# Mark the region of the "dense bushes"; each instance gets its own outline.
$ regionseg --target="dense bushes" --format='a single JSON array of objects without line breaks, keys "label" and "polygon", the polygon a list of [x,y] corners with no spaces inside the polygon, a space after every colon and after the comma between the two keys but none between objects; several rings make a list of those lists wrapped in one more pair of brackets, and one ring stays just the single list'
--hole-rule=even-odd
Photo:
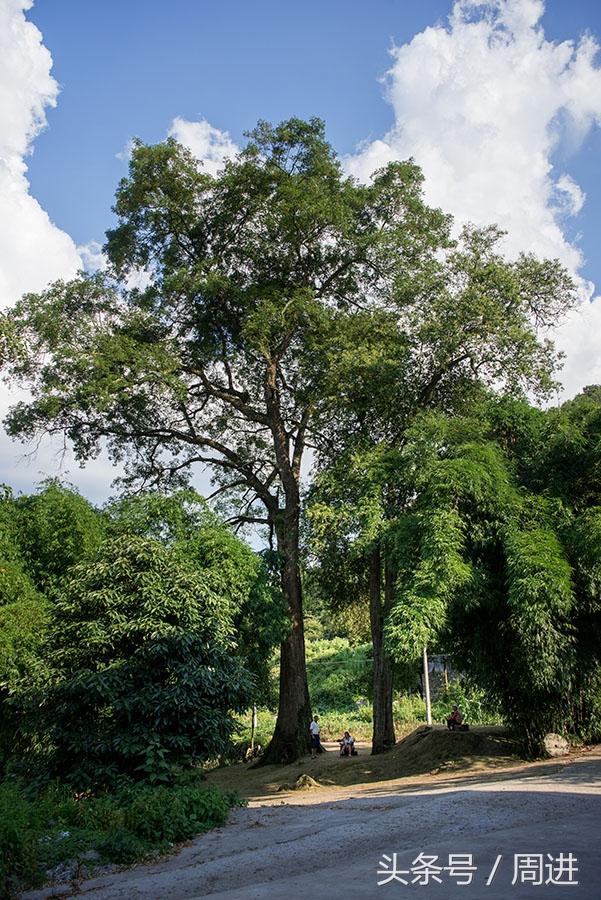
[{"label": "dense bushes", "polygon": [[119,792],[76,800],[64,787],[51,786],[33,799],[20,781],[12,780],[0,784],[0,897],[16,896],[23,887],[42,883],[47,871],[60,863],[81,861],[84,854],[95,857],[98,863],[127,864],[147,856],[165,852],[173,845],[226,822],[231,807],[240,802],[235,795],[193,783],[171,787],[126,787]]},{"label": "dense bushes", "polygon": [[192,488],[165,494],[154,492],[124,499],[99,511],[76,492],[49,480],[34,495],[15,497],[7,486],[0,492],[0,773],[14,755],[26,757],[26,764],[50,761],[50,772],[84,786],[106,782],[122,772],[153,782],[171,777],[173,768],[220,755],[234,728],[231,714],[252,701],[269,703],[273,698],[270,664],[273,647],[283,638],[288,621],[279,584],[278,562],[268,553],[257,554],[218,519]]},{"label": "dense bushes", "polygon": [[235,727],[231,711],[241,711],[249,705],[253,684],[241,661],[232,654],[233,644],[225,600],[214,592],[199,573],[155,540],[135,536],[106,542],[91,562],[74,567],[54,605],[46,656],[51,672],[51,684],[31,695],[31,706],[38,710],[36,724],[41,736],[47,736],[51,770],[79,788],[107,782],[122,774],[154,782],[170,780],[175,765],[188,765],[222,754]]}]

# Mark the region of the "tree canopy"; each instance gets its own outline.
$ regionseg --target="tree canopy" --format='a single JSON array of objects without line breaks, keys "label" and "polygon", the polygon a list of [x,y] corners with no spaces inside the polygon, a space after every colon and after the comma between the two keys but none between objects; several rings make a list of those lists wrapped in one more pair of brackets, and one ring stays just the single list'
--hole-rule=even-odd
[{"label": "tree canopy", "polygon": [[[9,375],[29,387],[31,400],[17,405],[8,417],[9,433],[27,438],[42,432],[66,434],[81,460],[93,458],[102,444],[126,468],[125,484],[179,484],[195,466],[211,466],[219,489],[235,505],[237,522],[265,524],[276,545],[290,625],[281,647],[279,715],[266,760],[292,760],[307,748],[310,707],[305,664],[299,539],[302,465],[308,445],[324,460],[400,441],[417,413],[428,408],[455,409],[489,385],[543,392],[550,388],[557,357],[550,342],[540,339],[540,329],[558,320],[574,301],[574,285],[559,264],[525,255],[508,262],[498,253],[499,229],[465,229],[458,243],[451,239],[451,218],[423,201],[421,172],[412,160],[387,165],[365,186],[345,176],[320,121],[292,119],[275,126],[260,121],[241,153],[213,177],[173,139],[153,146],[135,143],[128,176],[118,186],[115,208],[119,224],[106,236],[110,272],[56,283],[39,295],[26,295],[3,320],[2,339]],[[151,281],[145,289],[128,287],[128,276],[143,268]]]},{"label": "tree canopy", "polygon": [[492,401],[480,415],[459,419],[432,416],[417,423],[403,450],[405,470],[413,471],[414,501],[392,526],[398,570],[395,599],[386,628],[388,644],[395,657],[414,659],[424,646],[440,639],[461,666],[502,703],[506,719],[517,727],[531,750],[537,751],[545,731],[569,731],[587,738],[599,731],[601,656],[598,586],[594,575],[599,546],[597,524],[600,482],[594,464],[587,467],[587,479],[574,469],[572,476],[580,486],[586,481],[586,503],[574,485],[567,491],[562,456],[578,433],[583,458],[595,459],[600,408],[585,395],[545,414],[519,402]]}]

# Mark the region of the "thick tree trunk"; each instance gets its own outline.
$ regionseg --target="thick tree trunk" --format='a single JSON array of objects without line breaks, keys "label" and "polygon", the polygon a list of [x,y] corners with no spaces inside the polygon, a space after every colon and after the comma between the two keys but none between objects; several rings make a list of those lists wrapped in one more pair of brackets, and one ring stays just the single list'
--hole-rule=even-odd
[{"label": "thick tree trunk", "polygon": [[389,566],[386,566],[385,579],[385,596],[383,604],[381,596],[382,591],[381,558],[380,550],[377,546],[372,552],[370,560],[370,615],[374,662],[373,681],[373,725],[372,754],[382,753],[394,746],[395,738],[392,703],[393,697],[393,677],[391,661],[384,649],[384,637],[383,632],[385,616],[392,602],[393,576]]},{"label": "thick tree trunk", "polygon": [[276,530],[279,551],[282,558],[282,586],[291,622],[291,631],[281,646],[278,714],[273,737],[262,759],[262,764],[276,763],[285,764],[295,760],[310,750],[310,732],[311,710],[306,670],[301,582],[299,564],[299,534],[298,529],[299,511],[297,506],[286,513],[284,522]]}]

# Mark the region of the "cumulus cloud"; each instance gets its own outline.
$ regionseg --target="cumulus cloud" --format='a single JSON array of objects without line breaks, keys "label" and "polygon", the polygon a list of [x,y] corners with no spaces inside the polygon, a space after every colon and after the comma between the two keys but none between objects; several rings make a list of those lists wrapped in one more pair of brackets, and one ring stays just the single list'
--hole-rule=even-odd
[{"label": "cumulus cloud", "polygon": [[32,6],[31,0],[0,0],[0,306],[6,306],[26,291],[42,289],[53,278],[74,275],[80,264],[80,259],[72,239],[53,224],[49,217],[29,191],[26,160],[35,138],[46,125],[46,108],[56,106],[58,86],[51,74],[52,59],[42,40],[39,30],[25,18],[25,11]]},{"label": "cumulus cloud", "polygon": [[226,159],[234,157],[239,151],[238,147],[232,140],[228,133],[213,126],[206,120],[192,121],[177,116],[171,124],[169,135],[188,148],[203,164],[206,171],[214,176],[223,166]]},{"label": "cumulus cloud", "polygon": [[[393,64],[386,77],[387,97],[394,110],[395,125],[383,138],[367,143],[344,161],[348,171],[367,181],[374,170],[392,160],[414,157],[424,171],[427,201],[453,213],[458,222],[497,223],[509,232],[504,247],[511,256],[523,249],[560,260],[576,275],[584,264],[580,249],[565,236],[565,219],[580,212],[586,195],[567,171],[554,171],[553,154],[559,148],[577,150],[592,128],[601,121],[601,71],[594,63],[598,45],[589,34],[576,43],[547,41],[540,21],[545,8],[542,0],[457,0],[447,23],[426,28],[405,45],[392,49]],[[593,356],[598,356],[601,344],[589,335],[592,327],[601,335],[601,299],[592,300],[592,285],[579,279],[583,307],[555,337],[568,357],[562,380],[569,394],[591,381]]]},{"label": "cumulus cloud", "polygon": [[77,246],[77,249],[81,259],[83,269],[88,272],[105,271],[108,266],[108,260],[106,255],[103,251],[102,246],[98,241],[92,240],[86,244]]},{"label": "cumulus cloud", "polygon": [[[57,227],[31,193],[27,177],[27,157],[32,152],[34,139],[46,125],[46,110],[56,105],[59,87],[51,74],[52,57],[42,42],[40,31],[24,16],[33,0],[0,0],[0,308],[12,305],[24,292],[41,290],[56,278],[71,278],[82,265],[82,255],[88,264],[94,254],[99,259],[99,245],[83,248],[81,254],[69,235]],[[44,440],[34,452],[14,442],[0,428],[0,481],[11,484],[15,489],[30,491],[33,484],[50,475],[69,477],[93,500],[103,500],[107,495],[115,470],[105,456],[84,471],[80,470],[70,454],[56,441]],[[0,420],[4,417],[10,405],[26,397],[23,393],[3,388],[0,394]]]}]

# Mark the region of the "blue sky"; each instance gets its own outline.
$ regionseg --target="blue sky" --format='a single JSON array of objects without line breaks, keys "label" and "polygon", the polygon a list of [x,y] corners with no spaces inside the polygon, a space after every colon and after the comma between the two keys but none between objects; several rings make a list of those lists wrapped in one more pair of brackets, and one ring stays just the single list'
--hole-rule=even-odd
[{"label": "blue sky", "polygon": [[[28,16],[38,26],[54,59],[53,75],[62,87],[57,108],[49,113],[49,128],[38,137],[28,170],[32,191],[57,224],[79,243],[101,239],[111,220],[110,208],[115,187],[126,166],[116,156],[133,134],[149,142],[162,139],[173,117],[204,118],[240,142],[244,132],[260,118],[276,121],[292,115],[324,117],[330,140],[341,153],[351,153],[359,142],[385,133],[394,120],[380,80],[390,65],[389,47],[403,44],[429,25],[444,21],[451,9],[449,0],[329,0],[283,3],[272,0],[209,2],[190,0],[136,0],[83,3],[79,0],[38,0]],[[567,228],[571,235],[579,234],[586,261],[583,274],[601,284],[601,264],[596,251],[601,214],[601,133],[597,128],[578,154],[569,156],[569,170],[588,196],[578,220]],[[587,29],[601,37],[601,3],[591,0],[547,0],[543,23],[548,40],[576,39]]]},{"label": "blue sky", "polygon": [[393,40],[400,43],[449,12],[449,2],[439,2],[322,2],[284,3],[271,0],[227,2],[136,0],[121,2],[83,3],[79,0],[38,0],[29,17],[38,25],[54,58],[53,73],[62,88],[58,108],[49,115],[50,128],[38,138],[30,169],[31,189],[60,225],[81,244],[106,228],[109,202],[124,167],[114,158],[133,134],[149,142],[162,139],[171,120],[177,115],[192,119],[202,116],[221,129],[228,130],[237,141],[260,118],[276,121],[292,115],[324,117],[332,143],[342,152],[350,152],[358,142],[390,127],[393,113],[383,99],[379,79],[390,64],[388,50]]},{"label": "blue sky", "polygon": [[[601,218],[601,1],[593,0],[308,0],[304,2],[165,0],[0,0],[0,308],[11,304],[26,290],[40,290],[57,277],[70,278],[82,264],[103,263],[97,251],[112,220],[111,207],[117,182],[127,172],[126,147],[133,135],[154,143],[171,132],[213,170],[244,141],[243,134],[261,118],[276,121],[292,116],[321,116],[347,171],[364,180],[389,160],[414,156],[425,172],[426,200],[454,214],[457,222],[498,223],[509,232],[504,249],[510,256],[522,251],[559,258],[578,280],[582,304],[552,335],[566,358],[558,401],[601,379],[601,257],[597,249]],[[114,471],[103,456],[83,471],[55,444],[44,442],[26,466],[21,448],[0,432],[0,479],[26,491],[47,474],[67,477],[98,502],[109,494]],[[5,387],[0,394],[0,416],[19,395]]]}]

